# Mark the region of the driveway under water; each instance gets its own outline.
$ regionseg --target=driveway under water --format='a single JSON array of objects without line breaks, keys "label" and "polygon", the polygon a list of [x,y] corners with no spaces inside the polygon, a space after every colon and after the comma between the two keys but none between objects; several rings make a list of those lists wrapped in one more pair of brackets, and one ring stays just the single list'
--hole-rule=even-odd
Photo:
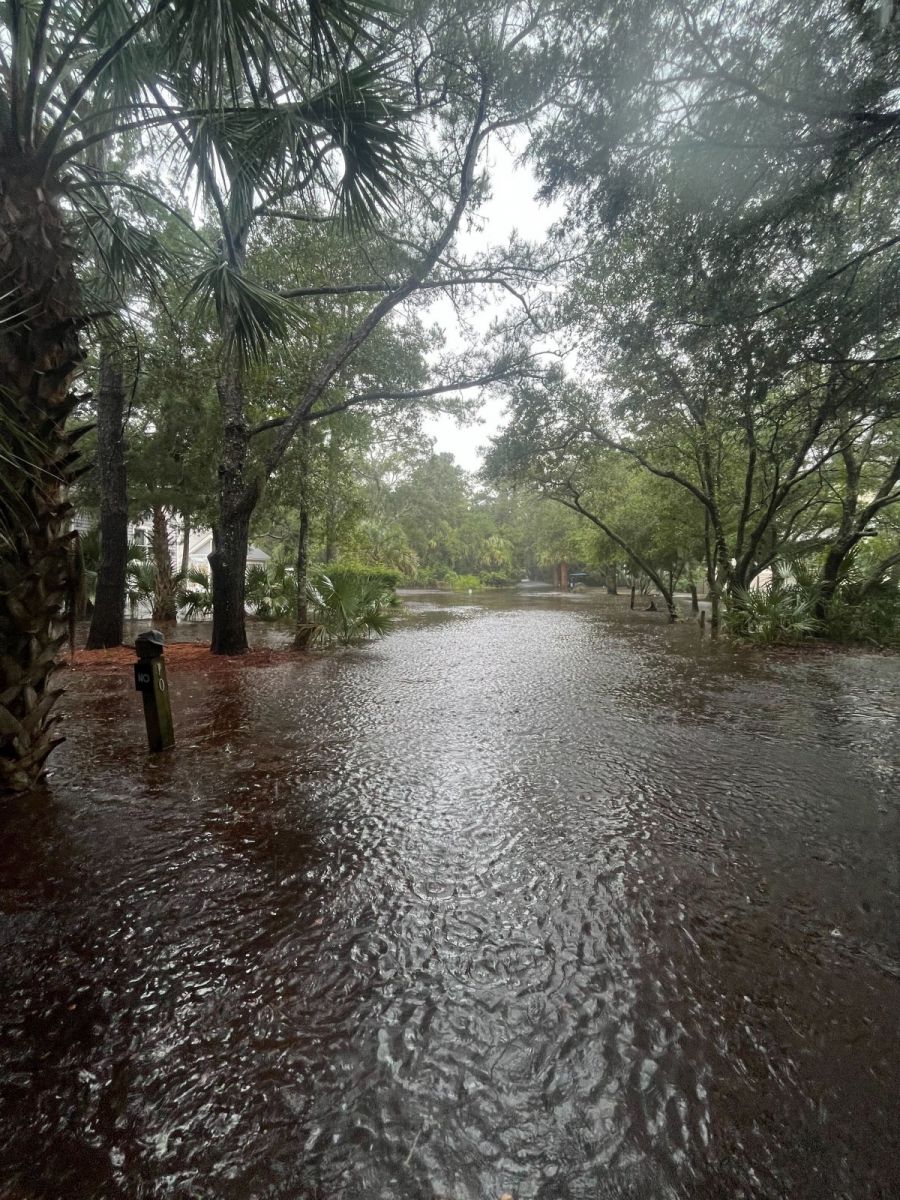
[{"label": "driveway under water", "polygon": [[201,1197],[205,1200],[494,1200],[506,1191],[519,1200],[892,1198],[900,1194],[900,804],[891,767],[897,744],[899,660],[870,654],[778,656],[699,640],[695,627],[670,629],[594,596],[416,597],[398,632],[374,647],[306,661],[170,675],[179,747],[149,760],[131,675],[73,674],[64,703],[68,741],[55,755],[48,795],[15,802],[0,815],[0,1196],[5,1200]]}]

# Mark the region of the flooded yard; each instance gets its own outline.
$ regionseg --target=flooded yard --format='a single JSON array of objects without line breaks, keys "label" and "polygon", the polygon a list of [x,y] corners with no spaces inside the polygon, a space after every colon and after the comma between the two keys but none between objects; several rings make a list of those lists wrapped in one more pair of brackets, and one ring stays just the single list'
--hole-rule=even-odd
[{"label": "flooded yard", "polygon": [[179,747],[149,760],[131,671],[70,673],[64,705],[68,740],[54,756],[47,795],[13,802],[0,815],[3,867],[0,897],[0,1196],[7,1200],[198,1198],[222,1200],[498,1200],[595,1200],[890,1199],[900,1194],[900,814],[896,778],[899,660],[874,654],[773,654],[699,640],[695,626],[668,628],[601,597],[512,594],[413,597],[398,631],[378,645],[304,661],[169,674]]}]

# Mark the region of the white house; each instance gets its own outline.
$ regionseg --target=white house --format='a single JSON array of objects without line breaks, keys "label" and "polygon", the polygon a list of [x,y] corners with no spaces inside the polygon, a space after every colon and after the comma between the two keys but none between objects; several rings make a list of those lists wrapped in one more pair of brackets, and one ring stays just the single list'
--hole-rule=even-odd
[{"label": "white house", "polygon": [[[200,529],[192,531],[189,549],[189,559],[190,567],[209,572],[208,556],[212,550],[212,531],[208,529]],[[270,556],[263,550],[251,544],[248,549],[247,561],[248,567],[257,564],[267,564],[270,560]],[[183,550],[183,542],[178,540],[175,545],[175,566],[180,567]]]},{"label": "white house", "polygon": [[[209,568],[208,556],[212,549],[212,530],[201,528],[191,532],[189,551],[189,563],[191,568],[196,568],[208,572]],[[151,526],[147,519],[128,524],[128,542],[144,549],[149,549],[151,536]],[[183,551],[182,528],[177,522],[170,520],[169,526],[170,530],[169,543],[174,569],[180,570]],[[86,533],[96,526],[96,520],[81,513],[76,513],[71,526],[80,533]],[[248,566],[256,564],[267,564],[271,558],[265,551],[251,544],[248,550]]]}]

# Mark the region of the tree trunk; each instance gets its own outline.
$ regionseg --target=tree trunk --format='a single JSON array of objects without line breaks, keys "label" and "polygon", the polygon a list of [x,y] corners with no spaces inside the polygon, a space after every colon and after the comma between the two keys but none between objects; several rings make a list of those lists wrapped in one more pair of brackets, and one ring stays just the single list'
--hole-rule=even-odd
[{"label": "tree trunk", "polygon": [[303,650],[309,646],[313,630],[309,620],[309,607],[307,591],[308,574],[309,526],[308,481],[310,430],[308,424],[304,424],[300,431],[300,472],[301,476],[299,506],[299,529],[296,571],[297,600],[296,607],[296,623],[294,644],[296,649]]},{"label": "tree trunk", "polygon": [[692,614],[697,614],[699,611],[699,602],[696,584],[692,580],[689,586],[690,587],[691,603],[691,610]]},{"label": "tree trunk", "polygon": [[121,359],[118,351],[104,346],[100,355],[97,406],[97,463],[100,494],[100,556],[94,608],[86,646],[90,650],[122,645],[126,594],[126,577],[128,553],[128,505],[125,454],[126,450],[124,420],[125,396]]},{"label": "tree trunk", "polygon": [[342,462],[340,441],[332,425],[327,448],[327,485],[325,511],[325,534],[324,561],[329,564],[338,558],[338,529],[339,513],[338,509]]},{"label": "tree trunk", "polygon": [[183,541],[180,568],[180,573],[185,578],[190,567],[190,542],[192,534],[191,516],[185,512],[183,515],[182,534]]},{"label": "tree trunk", "polygon": [[892,578],[896,587],[898,583],[898,564],[900,564],[900,552],[895,552],[880,561],[870,573],[859,590],[858,597],[860,601],[868,595],[886,579]]},{"label": "tree trunk", "polygon": [[218,522],[213,530],[213,550],[209,557],[212,576],[213,618],[211,649],[214,654],[233,655],[245,653],[248,648],[245,614],[246,573],[250,519],[257,495],[247,486],[246,471],[249,443],[249,434],[244,415],[244,394],[242,372],[238,363],[233,360],[226,363],[217,388],[223,419],[223,443],[219,474]]},{"label": "tree trunk", "polygon": [[[245,606],[246,575],[250,520],[260,493],[260,483],[251,486],[246,475],[250,436],[245,413],[244,368],[234,347],[234,314],[227,307],[221,314],[221,330],[224,355],[216,388],[222,420],[222,449],[218,472],[219,489],[217,522],[213,529],[213,549],[209,556],[212,578],[213,621],[211,649],[214,654],[231,655],[243,654],[248,649]],[[243,270],[246,230],[231,230],[232,249],[237,267]]]},{"label": "tree trunk", "polygon": [[711,604],[710,619],[710,633],[713,638],[718,636],[720,613],[719,603],[720,597],[717,573],[717,549],[718,543],[714,537],[711,520],[708,511],[704,513],[705,551],[708,587],[707,596]]},{"label": "tree trunk", "polygon": [[617,580],[617,571],[614,564],[609,570],[607,577],[607,581],[606,590],[609,595],[618,595]]},{"label": "tree trunk", "polygon": [[[677,621],[678,613],[671,590],[667,588],[661,576],[619,535],[606,524],[599,516],[585,509],[576,498],[574,502],[567,500],[560,501],[565,506],[585,517],[595,525],[627,556],[631,563],[651,581],[664,599],[670,623]],[[631,606],[633,609],[635,587],[632,582]]]},{"label": "tree trunk", "polygon": [[173,622],[177,620],[177,611],[172,560],[169,539],[169,525],[163,506],[153,506],[152,511],[151,549],[155,570],[154,593],[152,620],[162,622]]},{"label": "tree trunk", "polygon": [[816,617],[820,620],[826,619],[838,585],[843,564],[856,543],[851,537],[841,541],[835,542],[829,549],[824,562],[819,580],[818,593],[815,608]]},{"label": "tree trunk", "polygon": [[710,632],[712,637],[718,637],[720,622],[720,593],[716,581],[711,581],[708,596],[711,604],[710,619]]},{"label": "tree trunk", "polygon": [[821,620],[826,619],[848,559],[867,532],[870,523],[885,506],[893,502],[894,490],[900,478],[900,457],[898,457],[873,496],[860,508],[859,496],[861,467],[851,441],[847,439],[841,451],[845,469],[845,483],[840,526],[827,553],[820,576],[816,615]]},{"label": "tree trunk", "polygon": [[249,531],[249,513],[233,510],[227,514],[213,530],[213,550],[209,557],[212,576],[213,622],[211,649],[214,654],[232,655],[243,654],[248,648],[246,633],[245,610],[246,571]]},{"label": "tree trunk", "polygon": [[0,159],[0,255],[5,283],[0,288],[0,436],[4,457],[0,486],[0,792],[25,791],[39,782],[48,753],[63,739],[53,732],[59,718],[51,712],[61,690],[49,685],[65,635],[58,627],[69,578],[70,504],[65,500],[66,488],[74,481],[78,432],[66,431],[64,427],[78,400],[69,387],[84,357],[78,335],[79,291],[74,271],[75,243],[66,230],[48,188],[30,183],[22,164]]}]

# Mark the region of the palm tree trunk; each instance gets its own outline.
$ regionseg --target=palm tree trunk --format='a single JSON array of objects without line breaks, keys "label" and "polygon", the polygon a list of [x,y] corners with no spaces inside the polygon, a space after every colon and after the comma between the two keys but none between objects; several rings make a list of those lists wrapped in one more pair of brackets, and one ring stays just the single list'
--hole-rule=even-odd
[{"label": "palm tree trunk", "polygon": [[0,168],[0,258],[5,282],[0,293],[0,441],[5,457],[0,491],[0,793],[26,790],[38,783],[48,754],[62,739],[54,730],[58,717],[51,712],[61,690],[50,686],[65,634],[58,626],[69,577],[69,505],[65,490],[75,479],[77,433],[64,428],[79,398],[69,389],[84,357],[78,334],[79,291],[73,268],[75,241],[68,237],[51,194],[4,164]]},{"label": "palm tree trunk", "polygon": [[125,396],[121,361],[117,352],[103,347],[100,356],[97,407],[97,466],[101,498],[100,515],[100,556],[94,609],[86,645],[89,650],[122,645],[126,592],[126,575],[128,551],[128,510],[124,426]]},{"label": "palm tree trunk", "polygon": [[154,597],[152,615],[153,621],[172,622],[177,620],[177,610],[175,598],[175,589],[171,551],[169,541],[169,529],[165,509],[161,506],[153,506],[152,511],[151,550],[155,569]]}]

